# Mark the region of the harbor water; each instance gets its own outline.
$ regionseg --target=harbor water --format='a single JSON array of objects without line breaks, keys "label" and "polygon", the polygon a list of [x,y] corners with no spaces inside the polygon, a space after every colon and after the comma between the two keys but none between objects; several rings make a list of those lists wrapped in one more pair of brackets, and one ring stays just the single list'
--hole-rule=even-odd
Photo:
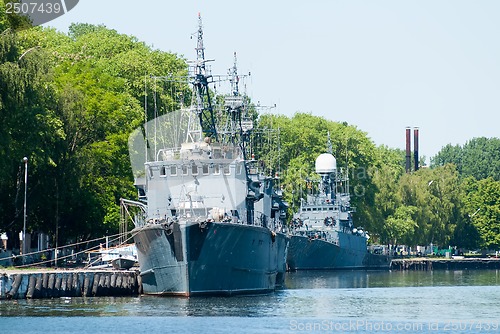
[{"label": "harbor water", "polygon": [[0,329],[2,333],[139,333],[143,332],[202,333],[235,333],[352,332],[360,333],[385,332],[414,333],[477,333],[500,332],[500,270],[480,270],[444,271],[311,271],[286,273],[284,289],[265,295],[222,297],[165,298],[149,296],[125,297],[60,298],[31,300],[0,300]]}]

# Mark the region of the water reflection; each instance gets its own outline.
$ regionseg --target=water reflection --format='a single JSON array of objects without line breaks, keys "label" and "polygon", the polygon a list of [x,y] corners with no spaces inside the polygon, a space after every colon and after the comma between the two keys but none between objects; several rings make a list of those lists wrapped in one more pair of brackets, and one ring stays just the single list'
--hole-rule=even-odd
[{"label": "water reflection", "polygon": [[[36,300],[0,300],[0,316],[17,317],[65,317],[88,316],[94,317],[109,316],[135,317],[139,316],[158,317],[268,317],[284,319],[305,318],[316,318],[335,319],[368,318],[397,320],[418,319],[440,319],[444,316],[455,319],[475,317],[496,318],[500,310],[497,302],[500,298],[500,270],[489,271],[441,271],[419,272],[415,271],[401,272],[379,271],[311,271],[288,273],[285,279],[285,288],[267,295],[222,297],[165,298],[149,296],[115,298],[111,297],[91,298],[63,298]],[[473,308],[477,313],[471,314]]]},{"label": "water reflection", "polygon": [[439,286],[500,285],[500,270],[458,270],[452,271],[441,271],[303,271],[288,273],[285,282],[286,288],[291,289],[334,289],[357,288],[400,287]]}]

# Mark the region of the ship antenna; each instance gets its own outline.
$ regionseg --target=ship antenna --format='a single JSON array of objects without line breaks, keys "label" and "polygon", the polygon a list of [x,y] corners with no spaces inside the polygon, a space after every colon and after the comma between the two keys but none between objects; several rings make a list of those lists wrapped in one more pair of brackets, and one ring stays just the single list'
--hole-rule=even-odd
[{"label": "ship antenna", "polygon": [[234,52],[234,62],[233,67],[229,69],[229,79],[231,86],[231,91],[233,96],[238,96],[239,94],[239,77],[237,71],[237,59],[236,52]]},{"label": "ship antenna", "polygon": [[[330,198],[331,200],[335,199],[333,197],[335,192],[337,188],[336,185],[338,181],[338,177],[335,175],[330,174],[328,178],[328,182],[324,187],[328,189],[330,194]],[[330,133],[328,130],[327,135],[327,153],[334,155],[333,154],[333,150],[331,140]]]},{"label": "ship antenna", "polygon": [[346,142],[346,174],[347,172],[346,179],[346,189],[348,195],[350,193],[349,184],[349,173],[348,156],[348,146],[349,140],[347,137]]},{"label": "ship antenna", "polygon": [[197,35],[197,48],[196,46],[197,57],[194,68],[194,79],[193,84],[195,92],[196,102],[196,110],[198,114],[200,123],[202,130],[208,137],[212,137],[217,141],[217,134],[214,115],[213,108],[209,91],[208,84],[212,82],[212,76],[207,74],[206,66],[205,63],[212,60],[206,60],[204,55],[203,34],[203,29],[201,15],[202,14],[198,13],[198,22],[199,20]]},{"label": "ship antenna", "polygon": [[144,84],[144,131],[145,157],[145,162],[149,161],[148,160],[148,140],[147,136],[148,132],[147,121],[148,121],[147,112],[147,76],[145,73]]},{"label": "ship antenna", "polygon": [[196,74],[203,74],[204,76],[206,68],[204,60],[205,60],[204,52],[203,37],[203,28],[201,15],[202,14],[198,13],[198,18],[197,45],[196,49],[197,53],[197,63]]},{"label": "ship antenna", "polygon": [[330,133],[328,130],[327,135],[327,153],[333,154],[332,144],[331,142]]},{"label": "ship antenna", "polygon": [[237,67],[237,59],[236,52],[234,52],[234,59],[233,66],[228,69],[228,77],[231,87],[231,95],[225,97],[225,105],[226,109],[229,114],[228,123],[227,122],[225,133],[229,134],[229,140],[234,143],[238,133],[240,140],[239,146],[240,145],[245,160],[247,161],[246,142],[254,125],[246,118],[245,101],[244,97],[239,94],[239,78]]}]

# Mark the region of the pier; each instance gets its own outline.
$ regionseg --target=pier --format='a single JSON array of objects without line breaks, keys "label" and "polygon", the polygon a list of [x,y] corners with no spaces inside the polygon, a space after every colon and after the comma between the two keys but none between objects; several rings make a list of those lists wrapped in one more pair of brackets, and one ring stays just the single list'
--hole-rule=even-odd
[{"label": "pier", "polygon": [[67,297],[90,297],[113,296],[130,296],[142,294],[142,283],[138,272],[134,270],[96,270],[84,269],[62,270],[36,269],[30,270],[26,269],[20,270],[4,270],[0,269],[0,299],[33,299]]},{"label": "pier", "polygon": [[391,270],[419,270],[423,271],[436,270],[454,270],[477,269],[500,269],[500,258],[410,258],[408,259],[392,259],[390,267]]}]

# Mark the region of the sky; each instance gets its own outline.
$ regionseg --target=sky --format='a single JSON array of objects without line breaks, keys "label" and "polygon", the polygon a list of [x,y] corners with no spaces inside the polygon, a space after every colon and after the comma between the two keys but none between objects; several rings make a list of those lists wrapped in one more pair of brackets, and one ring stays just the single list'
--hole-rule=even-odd
[{"label": "sky", "polygon": [[196,34],[199,12],[203,19],[205,58],[216,60],[211,64],[213,74],[226,74],[233,61],[233,53],[237,52],[239,73],[251,73],[246,89],[253,101],[272,108],[263,110],[292,117],[297,112],[306,112],[332,121],[347,122],[366,133],[376,144],[405,150],[405,127],[419,127],[419,153],[428,160],[447,144],[463,144],[475,137],[500,137],[500,19],[500,1],[492,0],[471,1],[467,0],[312,0],[306,1],[284,0],[221,1],[167,0],[80,0],[78,5],[64,15],[44,25],[67,33],[70,24],[76,22],[102,24],[121,33],[134,36],[156,49],[175,53],[189,59],[195,59]]}]

